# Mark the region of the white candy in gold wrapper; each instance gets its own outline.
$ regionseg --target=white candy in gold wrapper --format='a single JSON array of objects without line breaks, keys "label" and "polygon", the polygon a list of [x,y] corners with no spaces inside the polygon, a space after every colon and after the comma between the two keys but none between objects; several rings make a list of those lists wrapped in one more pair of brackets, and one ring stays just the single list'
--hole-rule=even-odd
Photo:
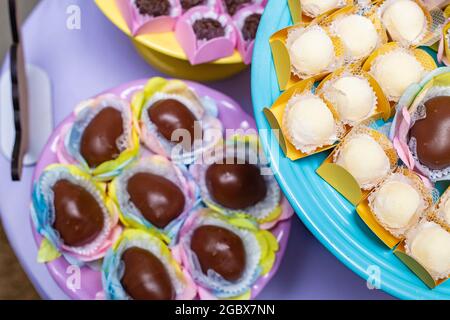
[{"label": "white candy in gold wrapper", "polygon": [[367,134],[359,134],[352,137],[344,144],[337,157],[336,163],[344,168],[356,179],[360,186],[369,185],[378,181],[388,174],[390,170],[390,161],[384,150],[378,142],[374,138]]},{"label": "white candy in gold wrapper", "polygon": [[297,73],[307,75],[315,75],[326,71],[335,59],[334,45],[329,35],[321,27],[315,26],[314,27],[302,30],[293,30],[288,37],[288,48],[291,61],[293,67]]},{"label": "white candy in gold wrapper", "polygon": [[358,59],[367,56],[375,49],[379,42],[379,35],[372,21],[366,17],[356,14],[351,14],[336,21],[333,26],[336,34],[343,42],[351,59]]},{"label": "white candy in gold wrapper", "polygon": [[337,138],[337,128],[333,114],[322,99],[312,94],[308,94],[304,96],[296,97],[295,96],[291,106],[289,106],[283,121],[287,137],[296,148],[306,153],[310,152],[321,146],[332,144]]},{"label": "white candy in gold wrapper", "polygon": [[442,212],[445,219],[446,223],[450,224],[450,199],[447,199],[447,200],[444,204],[442,208]]},{"label": "white candy in gold wrapper", "polygon": [[340,0],[300,0],[302,11],[307,15],[311,17],[316,17],[326,12],[336,8],[340,5]]},{"label": "white candy in gold wrapper", "polygon": [[407,227],[420,207],[421,203],[421,197],[418,191],[411,185],[402,181],[389,181],[381,186],[376,195],[373,203],[374,205],[374,212],[379,219],[390,228],[399,229]]},{"label": "white candy in gold wrapper", "polygon": [[437,223],[427,221],[423,221],[407,235],[406,244],[407,253],[423,266],[432,276],[436,280],[448,277],[450,273],[450,233]]},{"label": "white candy in gold wrapper", "polygon": [[412,44],[419,42],[426,31],[427,27],[427,22],[425,14],[421,7],[414,1],[410,0],[397,0],[386,4],[386,7],[383,12],[381,18],[384,25],[392,39],[403,43]]},{"label": "white candy in gold wrapper", "polygon": [[402,95],[409,85],[420,81],[424,74],[424,68],[414,55],[408,51],[399,48],[378,56],[372,65],[370,72],[378,82],[389,100],[397,101]]},{"label": "white candy in gold wrapper", "polygon": [[328,95],[333,100],[333,104],[343,121],[348,122],[359,122],[369,117],[373,111],[374,107],[376,104],[376,97],[374,92],[367,79],[356,76],[350,75],[337,79],[331,86]]}]

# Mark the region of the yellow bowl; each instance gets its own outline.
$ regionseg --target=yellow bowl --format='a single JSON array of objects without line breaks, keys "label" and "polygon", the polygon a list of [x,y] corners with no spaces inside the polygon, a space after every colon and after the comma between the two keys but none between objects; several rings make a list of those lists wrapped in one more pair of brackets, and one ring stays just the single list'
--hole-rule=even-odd
[{"label": "yellow bowl", "polygon": [[173,32],[142,35],[133,37],[115,2],[111,0],[95,0],[96,4],[109,20],[128,36],[129,36],[137,51],[146,61],[156,69],[175,78],[182,78],[197,81],[213,81],[227,78],[240,72],[248,66],[244,64],[239,52],[235,51],[233,55],[209,63],[197,65],[191,65],[186,56],[183,50],[176,39]]}]

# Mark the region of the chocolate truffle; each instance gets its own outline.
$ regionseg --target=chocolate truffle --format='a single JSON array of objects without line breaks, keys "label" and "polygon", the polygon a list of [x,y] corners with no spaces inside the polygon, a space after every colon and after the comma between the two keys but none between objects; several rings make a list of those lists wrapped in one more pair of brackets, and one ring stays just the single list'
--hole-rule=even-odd
[{"label": "chocolate truffle", "polygon": [[241,164],[238,163],[238,158],[232,159],[224,159],[222,164],[216,163],[208,167],[205,174],[206,186],[213,199],[218,203],[227,208],[239,210],[247,208],[252,206],[263,200],[266,196],[267,192],[267,188],[265,180],[261,173],[260,168],[256,165],[250,164],[246,162]]},{"label": "chocolate truffle", "polygon": [[81,138],[80,153],[91,168],[94,168],[107,161],[114,160],[121,154],[117,142],[120,136],[122,136],[124,132],[123,127],[123,119],[120,111],[112,107],[106,107],[96,115],[85,129]]},{"label": "chocolate truffle", "polygon": [[67,180],[60,180],[54,184],[53,188],[54,196],[55,220],[53,226],[58,232],[66,245],[73,247],[80,247],[88,244],[95,240],[103,229],[104,223],[104,216],[102,208],[92,194],[79,185],[73,183]]},{"label": "chocolate truffle", "polygon": [[207,275],[209,270],[213,270],[222,276],[225,280],[232,281],[236,281],[240,279],[246,267],[246,252],[242,241],[240,237],[229,230],[222,227],[210,225],[204,225],[197,228],[193,233],[191,241],[191,248],[196,255],[198,259],[203,273]]},{"label": "chocolate truffle", "polygon": [[411,137],[416,140],[417,156],[421,163],[431,169],[436,170],[441,170],[450,166],[450,96],[437,96],[425,102],[426,118],[417,121],[413,126],[410,133]]},{"label": "chocolate truffle", "polygon": [[216,38],[225,36],[225,29],[219,21],[215,19],[209,18],[201,18],[203,19],[196,20],[192,26],[195,34],[198,40],[210,40]]},{"label": "chocolate truffle", "polygon": [[245,19],[244,24],[242,28],[242,33],[244,40],[249,41],[254,40],[257,32],[261,17],[261,14],[255,13],[250,15]]},{"label": "chocolate truffle", "polygon": [[232,16],[241,8],[245,5],[251,3],[251,0],[223,0],[224,3],[226,8],[227,12]]},{"label": "chocolate truffle", "polygon": [[170,275],[160,259],[149,251],[138,247],[131,247],[122,254],[122,260],[124,264],[124,273],[121,282],[123,287],[130,297],[136,300],[173,300],[175,297],[175,290],[172,283]]},{"label": "chocolate truffle", "polygon": [[145,218],[158,228],[165,228],[169,223],[175,219],[183,212],[185,204],[185,197],[183,193],[177,185],[171,181],[161,176],[149,173],[141,172],[134,175],[128,180],[127,189],[131,201]]},{"label": "chocolate truffle", "polygon": [[183,104],[177,100],[173,99],[167,99],[158,101],[148,109],[148,115],[153,124],[155,124],[158,130],[165,139],[177,143],[183,142],[182,136],[177,139],[179,140],[172,140],[172,135],[176,129],[182,129],[187,130],[191,138],[190,145],[192,145],[194,141],[195,127],[197,119],[193,113]]},{"label": "chocolate truffle", "polygon": [[170,13],[171,5],[169,0],[135,0],[135,3],[141,15],[147,15],[152,17],[165,16],[170,15]]},{"label": "chocolate truffle", "polygon": [[199,5],[203,5],[205,4],[207,0],[181,0],[180,2],[183,9],[184,10],[189,10],[189,9]]}]

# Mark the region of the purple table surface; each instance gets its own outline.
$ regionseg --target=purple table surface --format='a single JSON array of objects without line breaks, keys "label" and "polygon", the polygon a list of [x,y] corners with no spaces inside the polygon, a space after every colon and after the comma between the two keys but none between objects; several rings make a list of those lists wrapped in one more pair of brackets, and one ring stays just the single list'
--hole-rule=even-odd
[{"label": "purple table surface", "polygon": [[[52,94],[55,126],[71,113],[77,103],[109,88],[137,79],[161,75],[141,60],[126,36],[112,25],[96,7],[92,0],[42,0],[25,23],[23,32],[27,61],[46,70],[52,81]],[[379,290],[369,290],[364,281],[344,266],[315,239],[298,219],[294,217],[287,251],[278,273],[260,295],[258,299],[388,299],[392,297]],[[45,266],[36,262],[37,249],[31,230],[29,215],[30,192],[33,167],[24,168],[22,182],[12,182],[10,178],[9,162],[0,155],[0,216],[9,240],[23,267],[40,295],[47,299],[69,299],[52,279]],[[247,112],[252,112],[250,92],[250,74],[248,70],[233,78],[208,85],[237,100]],[[81,28],[73,30],[67,28],[66,23],[69,16],[67,10],[73,4],[81,9]]]}]

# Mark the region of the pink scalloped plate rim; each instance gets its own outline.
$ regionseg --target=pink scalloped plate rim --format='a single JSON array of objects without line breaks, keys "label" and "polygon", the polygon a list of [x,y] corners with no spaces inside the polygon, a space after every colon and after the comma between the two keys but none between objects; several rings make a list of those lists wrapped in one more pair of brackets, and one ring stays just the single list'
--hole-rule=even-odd
[{"label": "pink scalloped plate rim", "polygon": [[[46,264],[46,265],[53,279],[68,297],[75,300],[88,300],[101,299],[103,295],[100,271],[87,267],[83,267],[79,269],[69,264],[63,257]],[[253,118],[246,113],[237,103],[230,98],[219,92],[197,83],[186,81],[192,89],[196,91],[200,97],[207,96],[218,101],[219,119],[223,122],[225,129],[241,129],[256,128]],[[270,230],[275,236],[279,242],[280,248],[276,255],[275,265],[268,274],[258,280],[252,288],[251,299],[255,299],[276,273],[286,250],[291,224],[291,219],[278,223],[274,228]],[[63,127],[74,120],[74,115],[71,114],[54,130],[42,152],[33,174],[33,183],[40,175],[45,167],[53,163],[57,163],[57,157],[53,147],[57,144],[59,135]],[[145,79],[131,82],[103,92],[102,94],[109,93],[115,94],[126,100],[130,100],[134,93],[143,88],[147,80]],[[35,239],[36,247],[41,242],[42,238],[32,226],[32,231]],[[293,210],[284,197],[283,200],[283,210],[289,211]],[[75,281],[79,272],[79,282]],[[29,222],[32,224],[31,217]]]}]

